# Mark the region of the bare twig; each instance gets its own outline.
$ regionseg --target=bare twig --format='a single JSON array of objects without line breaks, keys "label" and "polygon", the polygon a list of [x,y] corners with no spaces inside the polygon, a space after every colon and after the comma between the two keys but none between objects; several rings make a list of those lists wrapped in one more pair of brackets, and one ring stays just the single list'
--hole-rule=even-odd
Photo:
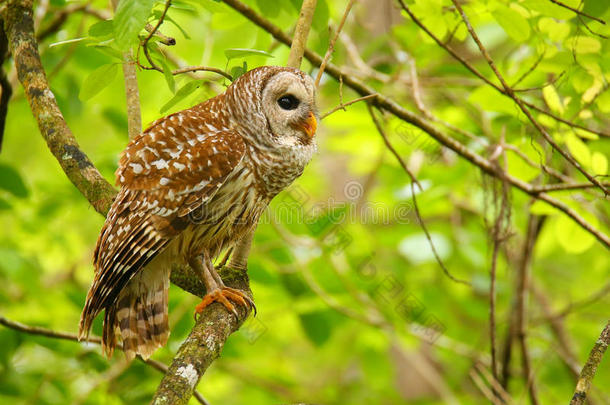
[{"label": "bare twig", "polygon": [[159,31],[158,27],[156,28],[154,27],[150,24],[146,24],[145,29],[146,31],[150,33],[152,32],[155,37],[156,35],[159,39],[159,42],[167,46],[172,46],[176,44],[176,42],[175,38],[171,37],[168,36]]},{"label": "bare twig", "polygon": [[594,378],[598,367],[610,342],[610,321],[608,321],[590,353],[586,363],[583,367],[576,385],[575,392],[569,405],[583,405],[587,398],[587,394]]},{"label": "bare twig", "polygon": [[[142,130],[142,126],[139,91],[136,72],[135,63],[133,60],[131,50],[122,53],[123,62],[122,67],[123,71],[126,97],[127,110],[128,132],[129,139],[133,139],[140,134]],[[116,10],[119,0],[113,0],[113,8]]]},{"label": "bare twig", "polygon": [[131,55],[131,51],[123,53],[123,63],[122,65],[124,77],[125,88],[127,107],[128,131],[129,139],[133,139],[141,133],[142,129],[142,123],[140,107],[140,100],[135,63]]},{"label": "bare twig", "polygon": [[[502,179],[501,184],[500,208],[493,225],[492,234],[492,242],[493,246],[490,272],[489,311],[489,324],[490,344],[491,366],[492,375],[494,380],[498,381],[498,366],[496,350],[496,284],[497,260],[501,245],[506,239],[504,227],[508,227],[508,220],[510,216],[509,193],[510,189],[506,181]],[[498,199],[494,187],[494,206],[498,206]],[[501,144],[504,144],[504,134],[502,134]],[[505,165],[506,167],[506,159],[505,152],[503,152]],[[494,388],[494,395],[498,395],[498,391]]]},{"label": "bare twig", "polygon": [[165,17],[171,5],[171,0],[166,0],[164,8],[155,26],[150,30],[148,35],[142,41],[140,45],[143,50],[146,57],[151,67],[156,70],[163,71],[162,69],[155,64],[150,55],[148,47],[148,43],[153,36],[154,36],[156,32],[163,23]]},{"label": "bare twig", "polygon": [[373,110],[370,104],[367,104],[367,108],[376,128],[381,136],[386,146],[395,157],[403,169],[407,174],[411,181],[411,195],[413,202],[414,210],[419,224],[424,232],[430,247],[436,260],[446,276],[453,281],[461,284],[470,285],[468,281],[457,278],[451,274],[439,256],[426,225],[425,224],[420,214],[417,202],[415,186],[416,184],[421,192],[423,189],[413,173],[408,167],[402,158],[391,144],[379,120],[375,115]]},{"label": "bare twig", "polygon": [[567,9],[579,15],[584,16],[588,18],[596,21],[600,23],[605,25],[606,23],[605,21],[599,18],[586,13],[582,11],[565,4],[557,0],[548,0],[551,2],[559,6]]},{"label": "bare twig", "polygon": [[318,71],[315,81],[315,86],[317,87],[323,74],[327,64],[330,59],[333,52],[335,44],[350,12],[352,7],[356,0],[349,0],[344,13],[335,33],[334,37],[330,40],[329,45],[323,60]]},{"label": "bare twig", "polygon": [[345,107],[349,106],[360,101],[370,99],[377,96],[377,94],[371,94],[361,97],[357,98],[346,103],[342,103],[329,111],[321,115],[320,119],[325,119],[325,118],[339,110],[345,110]]},{"label": "bare twig", "polygon": [[[535,186],[534,189],[539,192],[554,192],[570,190],[587,189],[593,188],[597,186],[590,183],[558,183],[554,184],[551,184],[539,186]],[[610,187],[610,183],[605,182],[601,183],[606,187]]]},{"label": "bare twig", "polygon": [[291,47],[289,56],[286,65],[287,67],[300,68],[308,36],[311,26],[316,6],[317,0],[303,0],[293,39],[293,44]]}]

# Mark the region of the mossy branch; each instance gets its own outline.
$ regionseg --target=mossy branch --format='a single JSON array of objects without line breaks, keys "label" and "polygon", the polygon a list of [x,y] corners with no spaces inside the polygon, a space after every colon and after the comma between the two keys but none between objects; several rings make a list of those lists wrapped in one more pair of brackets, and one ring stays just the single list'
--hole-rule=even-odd
[{"label": "mossy branch", "polygon": [[576,388],[571,401],[569,405],[584,405],[586,401],[588,392],[596,373],[598,367],[610,343],[610,322],[609,320],[605,327],[602,331],[599,337],[590,353],[587,361],[583,367],[577,382]]}]

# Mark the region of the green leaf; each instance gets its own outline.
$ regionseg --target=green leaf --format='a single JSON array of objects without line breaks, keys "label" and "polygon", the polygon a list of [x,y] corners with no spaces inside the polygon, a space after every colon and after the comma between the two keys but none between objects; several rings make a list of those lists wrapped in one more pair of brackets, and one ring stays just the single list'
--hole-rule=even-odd
[{"label": "green leaf", "polygon": [[[185,30],[173,19],[166,13],[165,18],[164,16],[164,21],[168,21],[172,23],[174,26],[180,30],[182,34],[185,39],[191,39],[191,38]],[[161,17],[162,13],[160,10],[154,10],[153,15],[158,19]]]},{"label": "green leaf", "polygon": [[591,154],[589,149],[587,145],[575,135],[571,133],[565,134],[565,141],[569,151],[578,162],[585,166],[589,167],[591,164]]},{"label": "green leaf", "polygon": [[565,42],[565,46],[569,49],[578,54],[595,54],[601,51],[601,42],[596,38],[585,36],[577,36],[568,38]]},{"label": "green leaf", "polygon": [[[559,215],[555,222],[555,234],[559,243],[566,252],[576,254],[584,252],[592,246],[595,242],[595,237],[584,229],[570,218],[565,215]],[[594,227],[598,227],[598,221],[596,217],[586,212],[580,212],[578,213]]]},{"label": "green leaf", "polygon": [[253,49],[239,48],[228,48],[224,52],[228,60],[241,57],[254,56],[274,57],[270,53],[260,50]]},{"label": "green leaf", "polygon": [[530,211],[532,214],[539,215],[553,215],[558,213],[559,212],[556,208],[541,200],[536,200],[530,207]]},{"label": "green leaf", "polygon": [[121,50],[127,50],[137,39],[138,33],[143,29],[154,3],[154,0],[121,0],[117,8],[114,20],[114,33],[117,44]]},{"label": "green leaf", "polygon": [[0,189],[3,189],[9,192],[15,196],[20,198],[24,198],[28,196],[29,192],[22,178],[17,170],[10,166],[2,163],[0,163]]},{"label": "green leaf", "polygon": [[538,22],[538,28],[549,37],[550,40],[558,42],[564,40],[570,32],[570,25],[564,21],[557,21],[551,18],[543,17]]},{"label": "green leaf", "polygon": [[234,81],[240,76],[247,72],[247,63],[244,61],[242,65],[243,66],[236,66],[231,69],[231,76],[233,77],[233,81]]},{"label": "green leaf", "polygon": [[591,160],[591,164],[592,170],[595,175],[600,175],[605,176],[608,172],[608,160],[605,155],[597,151],[592,153]]},{"label": "green leaf", "polygon": [[606,91],[596,98],[596,104],[599,110],[604,113],[610,113],[610,91]]},{"label": "green leaf", "polygon": [[88,46],[93,48],[108,56],[113,57],[111,58],[118,59],[122,64],[123,58],[121,52],[110,46],[106,45],[102,45],[94,43],[95,44],[89,44]]},{"label": "green leaf", "polygon": [[328,316],[328,311],[315,311],[311,312],[299,314],[299,319],[306,335],[316,346],[320,346],[328,340],[331,334],[331,329],[332,325]]},{"label": "green leaf", "polygon": [[203,80],[194,80],[187,83],[178,90],[175,94],[173,98],[169,100],[166,104],[161,107],[160,113],[164,113],[171,108],[176,104],[194,92],[203,82]]},{"label": "green leaf", "polygon": [[528,39],[530,35],[530,27],[528,21],[518,11],[500,4],[492,13],[493,17],[512,39],[518,42],[522,42]]},{"label": "green leaf", "polygon": [[112,19],[100,21],[94,24],[90,27],[88,31],[88,35],[92,37],[105,37],[113,34],[114,28],[114,24]]},{"label": "green leaf", "polygon": [[176,92],[174,75],[172,74],[172,70],[163,59],[160,59],[159,62],[162,65],[164,77],[169,88],[171,92],[175,94]]},{"label": "green leaf", "polygon": [[116,75],[118,70],[117,64],[111,64],[102,65],[86,77],[80,90],[79,97],[83,102],[91,98],[100,92],[112,82]]},{"label": "green leaf", "polygon": [[270,18],[274,18],[278,16],[281,10],[284,3],[283,1],[271,0],[256,0],[257,6],[262,13],[265,17]]},{"label": "green leaf", "polygon": [[564,111],[564,107],[558,94],[555,88],[552,84],[549,84],[542,89],[542,93],[545,101],[551,110],[562,115]]}]

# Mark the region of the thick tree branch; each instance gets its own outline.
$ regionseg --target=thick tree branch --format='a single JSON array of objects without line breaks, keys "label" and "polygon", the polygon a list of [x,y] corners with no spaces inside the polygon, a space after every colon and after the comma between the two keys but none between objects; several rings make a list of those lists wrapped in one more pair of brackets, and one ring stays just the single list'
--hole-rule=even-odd
[{"label": "thick tree branch", "polygon": [[116,193],[115,189],[105,180],[80,147],[66,123],[48,83],[41,63],[34,31],[32,13],[32,0],[17,1],[11,0],[5,10],[2,17],[5,31],[9,41],[10,50],[13,56],[19,79],[23,86],[33,114],[38,123],[39,129],[49,148],[70,180],[87,199],[97,211],[103,214],[107,212]]},{"label": "thick tree branch", "polygon": [[[337,80],[342,77],[345,84],[362,96],[377,94],[370,99],[377,106],[391,113],[400,119],[421,129],[442,145],[450,149],[491,176],[503,178],[514,187],[558,209],[576,222],[581,227],[596,237],[606,248],[610,249],[610,237],[594,227],[574,210],[562,202],[536,190],[536,187],[517,178],[498,171],[491,162],[474,152],[458,141],[441,131],[417,114],[405,109],[392,99],[377,93],[376,90],[350,75],[337,66],[329,62],[326,68],[326,72]],[[275,39],[284,44],[290,46],[292,41],[282,30],[258,14],[251,8],[238,0],[223,0],[223,2],[272,35]],[[320,66],[323,59],[320,55],[306,48],[303,55],[315,66]]]},{"label": "thick tree branch", "polygon": [[[243,306],[236,308],[239,314],[239,320],[219,303],[214,303],[204,309],[190,333],[178,351],[158,388],[152,401],[152,405],[182,405],[187,404],[194,391],[197,384],[209,366],[219,357],[225,342],[231,333],[236,332],[250,313],[250,309]],[[226,285],[245,291],[252,297],[246,272],[242,270],[223,268],[220,273]]]},{"label": "thick tree branch", "polygon": [[590,353],[589,357],[582,370],[579,377],[574,394],[570,403],[570,405],[584,405],[588,391],[595,376],[598,367],[610,343],[610,322],[609,320],[605,327],[602,331],[599,337]]}]

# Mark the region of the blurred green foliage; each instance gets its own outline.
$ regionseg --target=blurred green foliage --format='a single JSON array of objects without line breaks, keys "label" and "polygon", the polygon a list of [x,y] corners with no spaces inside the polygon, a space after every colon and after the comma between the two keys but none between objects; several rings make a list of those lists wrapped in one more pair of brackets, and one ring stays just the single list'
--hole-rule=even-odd
[{"label": "blurred green foliage", "polygon": [[[472,282],[471,286],[458,285],[443,274],[414,215],[408,178],[384,145],[361,102],[324,118],[318,129],[319,153],[296,184],[273,201],[257,232],[248,268],[259,314],[228,340],[222,355],[207,372],[198,388],[211,404],[319,403],[323,404],[488,403],[469,376],[477,358],[489,361],[489,276],[491,249],[488,225],[493,222],[493,186],[474,166],[441,147],[423,132],[389,116],[385,123],[389,138],[425,187],[416,197],[440,257],[455,276]],[[0,314],[24,323],[75,332],[92,273],[91,254],[103,220],[69,182],[41,139],[21,88],[14,87],[0,164]],[[360,1],[354,6],[332,60],[414,111],[411,63],[416,63],[424,106],[440,119],[474,135],[473,140],[452,132],[471,149],[488,157],[500,139],[511,147],[501,160],[510,174],[526,181],[548,184],[550,176],[525,161],[515,150],[535,164],[543,162],[579,182],[585,179],[543,143],[513,102],[480,81],[439,47],[390,1]],[[610,27],[545,0],[484,0],[466,3],[463,8],[508,81],[523,90],[519,95],[565,119],[608,131],[610,60]],[[83,148],[105,177],[111,181],[119,153],[127,143],[127,118],[120,62],[123,49],[137,50],[137,36],[146,21],[156,24],[165,3],[151,0],[121,1],[112,24],[80,11],[70,14],[63,25],[40,44],[43,63],[62,112]],[[607,319],[609,299],[606,294],[610,263],[607,249],[558,211],[517,191],[511,193],[510,233],[498,260],[497,293],[498,348],[501,353],[514,312],[515,282],[529,213],[546,217],[534,252],[531,283],[547,300],[552,311],[570,310],[561,319],[577,364],[582,364]],[[289,50],[224,4],[211,0],[175,0],[160,31],[177,40],[170,48],[151,38],[151,53],[163,71],[138,71],[143,121],[149,123],[164,114],[192,106],[222,91],[229,80],[211,73],[171,76],[176,62],[220,68],[234,76],[262,64],[284,64]],[[28,335],[0,328],[0,403],[15,404],[108,404],[148,403],[162,375],[139,361],[127,366],[120,353],[108,362],[98,347]],[[547,319],[540,300],[531,295],[528,310],[528,337],[535,383],[542,403],[567,403],[576,381],[566,365],[566,355]],[[412,0],[406,2],[427,27],[495,82],[449,0]],[[593,133],[561,124],[544,114],[534,114],[558,144],[570,151],[581,165],[601,179],[607,179],[610,141]],[[173,286],[170,292],[171,342],[153,357],[167,364],[190,330],[196,298]],[[571,190],[553,194],[606,234],[610,233],[610,206],[598,191]],[[308,45],[322,55],[327,49],[330,25],[336,27],[347,2],[319,0]],[[300,1],[255,0],[247,3],[288,33],[298,17]],[[358,95],[324,76],[318,100],[322,113]],[[518,350],[514,347],[509,392],[522,403],[527,394]],[[610,22],[610,2],[593,0],[563,0],[568,5]],[[599,403],[610,403],[608,358],[599,369],[593,394]],[[46,27],[61,10],[75,2],[52,0],[39,26]],[[94,0],[90,7],[112,15],[106,1]],[[16,84],[14,68],[7,62],[9,77]],[[92,332],[101,334],[101,319],[97,319]],[[315,72],[312,66],[304,61],[303,71]]]}]

